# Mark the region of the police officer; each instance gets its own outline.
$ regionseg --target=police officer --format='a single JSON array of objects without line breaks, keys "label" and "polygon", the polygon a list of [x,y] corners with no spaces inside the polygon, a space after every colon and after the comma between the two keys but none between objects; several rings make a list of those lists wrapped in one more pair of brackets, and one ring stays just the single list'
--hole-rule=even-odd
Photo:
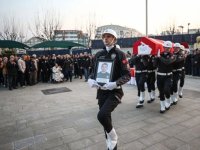
[{"label": "police officer", "polygon": [[176,59],[173,64],[173,71],[172,69],[173,74],[173,78],[172,81],[173,79],[171,90],[171,105],[174,105],[172,104],[176,105],[178,100],[178,82],[180,78],[182,71],[182,67],[184,63],[184,55],[183,57],[182,53],[180,49],[181,47],[180,43],[175,43],[174,46],[174,54],[173,54]]},{"label": "police officer", "polygon": [[133,61],[130,63],[135,64],[136,75],[134,76],[136,76],[136,80],[138,92],[139,101],[136,106],[136,108],[140,108],[144,106],[143,105],[145,97],[145,83],[147,80],[147,69],[149,58],[149,56],[147,55],[140,55],[138,54],[134,56],[131,61]]},{"label": "police officer", "polygon": [[188,55],[189,49],[187,51],[183,45],[181,45],[181,49],[180,47],[182,55],[184,56],[184,60],[181,64],[182,69],[180,79],[179,87],[178,92],[179,98],[182,98],[183,96],[183,88],[185,80],[185,66],[184,68],[185,64],[187,55]]},{"label": "police officer", "polygon": [[153,65],[154,56],[152,54],[149,58],[149,62],[147,68],[147,74],[148,72],[147,76],[148,74],[147,79],[147,85],[149,96],[149,100],[146,102],[151,103],[155,100],[155,86],[156,76],[155,72],[157,68]]},{"label": "police officer", "polygon": [[121,51],[116,49],[115,42],[116,44],[117,39],[117,35],[115,31],[111,29],[108,29],[103,32],[102,36],[103,42],[105,46],[101,51],[97,52],[94,59],[95,65],[94,70],[97,70],[97,59],[106,59],[112,60],[114,64],[113,71],[113,77],[111,81],[101,86],[95,81],[95,77],[96,73],[94,73],[88,81],[90,87],[94,87],[98,88],[97,92],[97,96],[99,108],[99,111],[97,117],[99,121],[102,125],[105,131],[107,148],[110,150],[117,150],[117,143],[118,137],[114,128],[112,124],[111,113],[117,106],[121,101],[121,98],[124,96],[123,91],[121,85],[122,85],[129,81],[131,76],[129,71],[127,68],[127,62],[125,54]]},{"label": "police officer", "polygon": [[173,63],[175,60],[176,59],[172,56],[174,55],[170,53],[170,49],[172,48],[172,42],[170,41],[165,41],[163,45],[164,49],[164,52],[159,55],[161,56],[156,57],[154,60],[154,65],[157,66],[158,70],[157,71],[157,85],[160,95],[160,113],[163,113],[170,108],[170,91],[172,83],[172,75]]}]

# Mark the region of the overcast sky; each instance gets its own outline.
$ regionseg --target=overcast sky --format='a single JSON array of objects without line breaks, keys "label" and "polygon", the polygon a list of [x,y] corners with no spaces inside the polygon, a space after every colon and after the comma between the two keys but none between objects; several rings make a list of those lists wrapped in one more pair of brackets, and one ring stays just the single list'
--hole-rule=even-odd
[{"label": "overcast sky", "polygon": [[[145,0],[0,0],[0,19],[7,17],[15,17],[17,21],[19,21],[26,27],[27,24],[31,24],[39,12],[41,14],[45,12],[53,10],[53,12],[59,13],[62,23],[62,29],[80,29],[84,30],[87,23],[89,19],[96,22],[97,27],[98,26],[110,24],[115,24],[128,27],[133,28],[145,34]],[[148,0],[148,4],[149,28],[149,34],[157,34],[161,32],[164,28],[169,27],[173,22],[176,26],[183,25],[184,27],[184,31],[186,32],[188,28],[188,23],[191,23],[190,28],[195,28],[200,27],[200,18],[199,14],[200,0]]]}]

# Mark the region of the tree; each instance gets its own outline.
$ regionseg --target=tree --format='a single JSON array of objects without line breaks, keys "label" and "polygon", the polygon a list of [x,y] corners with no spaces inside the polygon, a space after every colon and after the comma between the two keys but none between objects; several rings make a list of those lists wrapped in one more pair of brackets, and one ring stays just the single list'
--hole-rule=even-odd
[{"label": "tree", "polygon": [[91,18],[91,15],[89,15],[89,19],[86,25],[86,32],[88,37],[87,46],[88,47],[92,46],[91,45],[91,42],[94,37],[96,28],[95,13]]},{"label": "tree", "polygon": [[170,23],[168,23],[168,25],[162,28],[161,35],[173,35],[179,33],[180,33],[180,32],[176,25],[175,20],[171,20],[173,21]]},{"label": "tree", "polygon": [[61,29],[61,25],[60,16],[55,14],[54,11],[47,11],[45,14],[41,15],[39,15],[43,13],[39,13],[35,18],[34,23],[32,27],[30,26],[29,28],[31,31],[33,35],[33,36],[41,38],[47,40],[54,40],[55,36],[54,30],[55,32],[55,30],[59,30]]},{"label": "tree", "polygon": [[18,23],[20,22],[16,22],[14,17],[10,18],[4,18],[1,23],[2,29],[2,31],[0,31],[0,39],[5,40],[11,40],[16,41],[23,42],[23,40],[25,37],[24,31],[22,26]]}]

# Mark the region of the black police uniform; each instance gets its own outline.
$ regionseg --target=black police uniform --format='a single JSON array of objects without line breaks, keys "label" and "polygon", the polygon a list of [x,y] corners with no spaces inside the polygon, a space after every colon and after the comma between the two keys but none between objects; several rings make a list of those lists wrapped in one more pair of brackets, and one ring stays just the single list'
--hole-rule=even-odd
[{"label": "black police uniform", "polygon": [[[185,68],[186,58],[188,58],[184,56],[184,59],[181,64],[180,64],[182,69],[180,78],[179,89],[180,90],[182,91],[181,87],[182,88],[183,88],[185,81]],[[179,90],[179,97],[182,98],[182,95]],[[181,50],[182,54],[185,55],[185,54],[184,50]]]},{"label": "black police uniform", "polygon": [[[137,56],[133,57],[131,61],[132,61],[132,64],[135,64],[136,75],[135,73],[136,80],[138,91],[138,96],[140,96],[140,92],[145,92],[145,83],[147,80],[147,68],[149,61],[149,56],[147,55],[142,56],[140,55],[135,55]],[[139,108],[143,106],[142,104],[144,103],[144,97],[141,101],[141,98],[139,102],[141,105],[137,105],[136,108]]]},{"label": "black police uniform", "polygon": [[[179,52],[174,52],[174,56],[176,59],[173,64],[173,71],[172,69],[173,74],[173,78],[172,81],[173,79],[171,90],[171,95],[172,95],[176,98],[177,98],[178,84],[178,82],[181,76],[182,71],[182,67],[184,63],[184,57],[181,51],[177,51]],[[176,104],[176,102],[173,103]]]},{"label": "black police uniform", "polygon": [[151,96],[150,95],[150,100],[146,101],[149,103],[153,102],[155,99],[155,86],[156,76],[155,72],[157,68],[153,65],[154,56],[150,56],[149,61],[147,68],[148,75],[147,78],[147,85],[148,91]]},{"label": "black police uniform", "polygon": [[125,54],[121,51],[116,49],[115,45],[109,52],[104,48],[104,49],[96,53],[94,60],[95,65],[94,68],[93,72],[94,72],[91,77],[93,79],[95,79],[97,66],[97,59],[106,59],[113,60],[114,64],[113,70],[113,74],[112,81],[109,82],[116,82],[118,88],[111,90],[106,90],[98,89],[97,92],[97,96],[99,108],[99,112],[97,116],[98,119],[104,128],[104,130],[108,133],[112,130],[113,126],[112,127],[111,113],[117,106],[121,101],[121,97],[122,98],[124,94],[121,85],[122,85],[129,81],[131,77],[130,73],[127,67],[127,62]]},{"label": "black police uniform", "polygon": [[165,52],[159,55],[161,56],[154,59],[154,66],[157,66],[158,70],[157,71],[157,86],[160,93],[160,101],[164,101],[166,97],[168,100],[170,97],[170,91],[172,84],[172,78],[173,62],[176,60],[170,52]]}]

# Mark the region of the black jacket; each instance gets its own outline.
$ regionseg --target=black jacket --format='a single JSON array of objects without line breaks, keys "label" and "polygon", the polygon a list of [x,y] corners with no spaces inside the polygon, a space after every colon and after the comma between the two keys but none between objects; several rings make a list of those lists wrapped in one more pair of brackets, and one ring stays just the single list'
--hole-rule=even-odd
[{"label": "black jacket", "polygon": [[[113,61],[113,66],[112,77],[111,82],[116,82],[117,85],[120,86],[124,84],[129,81],[131,77],[130,72],[127,67],[128,62],[125,55],[122,51],[116,49],[116,47],[114,47],[108,52],[104,47],[104,49],[96,53],[95,57],[94,58],[94,66],[93,73],[91,78],[95,79],[95,78],[97,71],[98,59],[105,60],[109,60]],[[97,99],[105,99],[109,94],[113,94],[118,97],[119,102],[120,101],[123,95],[123,92],[121,87],[120,89],[108,90],[104,90],[98,89],[97,94]]]},{"label": "black jacket", "polygon": [[135,56],[131,59],[131,64],[134,64],[135,65],[135,69],[137,70],[141,70],[139,71],[143,70],[147,70],[147,67],[149,63],[150,57],[151,56],[145,55],[144,56],[138,55],[140,56],[137,55]]},{"label": "black jacket", "polygon": [[170,52],[165,52],[161,54],[160,53],[160,57],[156,57],[153,61],[154,63],[154,67],[155,65],[158,69],[158,72],[163,73],[168,73],[172,72],[173,68],[173,61],[174,63],[176,59],[175,58]]},{"label": "black jacket", "polygon": [[15,62],[12,64],[9,60],[7,64],[8,76],[16,76],[18,71],[18,66],[16,62]]}]

